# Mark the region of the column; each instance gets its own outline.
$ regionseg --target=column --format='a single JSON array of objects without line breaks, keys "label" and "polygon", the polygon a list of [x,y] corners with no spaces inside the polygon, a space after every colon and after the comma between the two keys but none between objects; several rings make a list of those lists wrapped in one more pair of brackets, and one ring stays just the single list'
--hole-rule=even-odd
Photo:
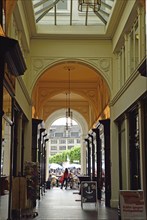
[{"label": "column", "polygon": [[124,82],[128,79],[129,75],[128,72],[129,74],[129,64],[128,66],[129,60],[128,45],[128,35],[125,34],[124,38],[125,40],[125,46],[124,57],[125,55],[124,60],[124,66],[125,64],[124,73]]},{"label": "column", "polygon": [[[95,145],[94,145],[94,139],[93,139],[93,135],[89,134],[89,139],[91,139],[91,145],[92,145],[91,151],[92,150],[92,155],[91,155],[92,156],[91,159],[92,159],[92,180],[94,180],[95,177]],[[89,140],[90,141],[90,140]]]},{"label": "column", "polygon": [[[137,13],[138,11],[138,20],[139,36],[139,61],[140,61],[144,58],[146,53],[147,53],[147,48],[145,44],[146,40],[145,37],[146,39],[145,26],[145,22],[146,22],[147,22],[147,17],[146,19],[145,14],[145,12],[144,7],[139,7]],[[145,21],[145,18],[146,20],[146,21]],[[147,3],[146,4],[147,6]]]},{"label": "column", "polygon": [[87,139],[84,140],[87,142],[87,164],[88,168],[87,166],[87,172],[88,176],[92,177],[91,176],[91,154],[90,145],[88,137]]},{"label": "column", "polygon": [[84,141],[84,138],[83,138],[85,135],[81,137],[81,174],[85,175],[86,173],[86,145]]},{"label": "column", "polygon": [[43,121],[39,119],[32,119],[32,162],[37,162],[37,147],[38,145],[37,140],[38,128],[38,124],[39,124]]},{"label": "column", "polygon": [[[112,208],[116,208],[118,207],[119,191],[119,160],[118,145],[119,147],[118,140],[118,128],[115,122],[113,121],[111,121],[111,153],[111,206]],[[113,115],[113,110],[111,107],[111,111]]]}]

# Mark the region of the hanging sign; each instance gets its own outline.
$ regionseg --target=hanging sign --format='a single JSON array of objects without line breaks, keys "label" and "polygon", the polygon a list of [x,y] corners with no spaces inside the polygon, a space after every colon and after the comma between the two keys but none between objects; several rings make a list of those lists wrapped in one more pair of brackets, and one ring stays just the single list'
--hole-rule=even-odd
[{"label": "hanging sign", "polygon": [[144,220],[146,219],[145,208],[144,196],[143,191],[139,190],[135,190],[125,191],[121,190],[120,193],[120,203],[121,219],[124,220]]}]

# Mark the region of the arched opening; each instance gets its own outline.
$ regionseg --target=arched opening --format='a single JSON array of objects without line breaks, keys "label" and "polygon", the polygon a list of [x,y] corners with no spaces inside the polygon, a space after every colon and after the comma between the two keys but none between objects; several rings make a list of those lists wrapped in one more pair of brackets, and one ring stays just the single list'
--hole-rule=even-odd
[{"label": "arched opening", "polygon": [[48,146],[49,152],[49,174],[53,173],[57,177],[61,176],[61,175],[65,168],[67,168],[74,176],[76,175],[80,175],[81,171],[81,129],[77,122],[73,120],[72,121],[72,125],[68,127],[68,131],[67,128],[66,123],[66,119],[67,118],[63,117],[54,121],[49,129],[49,142]]},{"label": "arched opening", "polygon": [[[48,156],[48,159],[51,154],[50,149],[50,144],[52,139],[53,143],[54,141],[58,142],[56,144],[56,147],[60,145],[59,142],[63,140],[67,144],[61,144],[61,148],[63,145],[65,149],[68,149],[68,141],[72,141],[72,143],[69,143],[69,148],[77,145],[76,143],[78,142],[78,147],[80,144],[81,152],[80,162],[81,166],[81,173],[86,174],[86,160],[85,162],[86,155],[86,151],[85,147],[83,143],[83,140],[86,135],[88,131],[88,126],[86,121],[83,116],[79,113],[73,110],[73,125],[69,131],[68,135],[66,132],[66,126],[65,111],[66,110],[62,109],[55,112],[46,120],[45,125],[47,132],[49,136],[49,139],[47,151],[47,158]],[[52,132],[52,125],[55,130],[57,126],[53,126],[54,124],[56,125],[55,121],[60,121],[60,125],[62,126],[59,126],[61,130],[60,131],[60,132],[56,134],[61,137],[55,137],[55,133],[57,132],[53,132],[54,137],[50,137]],[[49,170],[47,168],[47,176]],[[73,138],[74,135],[76,135],[77,136]],[[53,150],[54,153],[57,150]],[[75,128],[76,130],[73,129]]]},{"label": "arched opening", "polygon": [[[70,84],[70,108],[73,113],[73,118],[79,125],[81,129],[81,135],[80,139],[81,147],[81,173],[86,176],[87,172],[87,147],[84,141],[90,130],[94,128],[99,120],[104,120],[110,118],[110,110],[109,106],[110,94],[109,88],[106,80],[104,76],[96,69],[85,63],[72,61],[66,62],[60,62],[52,65],[45,70],[37,80],[32,92],[33,106],[33,117],[41,118],[44,122],[47,130],[47,134],[50,135],[50,130],[52,125],[54,121],[60,118],[65,117],[66,113],[66,94],[69,88],[69,82]],[[49,141],[47,144],[47,163],[48,165],[48,159],[50,154],[49,149]],[[95,151],[95,153],[91,154],[91,163],[93,167],[93,159],[96,152]],[[70,83],[69,80],[68,73],[67,69],[69,68],[71,69],[70,74]],[[49,170],[47,165],[47,171],[46,176],[48,176]],[[94,144],[94,142],[90,144],[90,149]],[[97,162],[97,158],[95,158],[96,164]],[[96,150],[96,146],[93,148]]]},{"label": "arched opening", "polygon": [[69,86],[68,69],[67,71],[68,66],[71,69],[70,74],[70,100],[71,108],[81,113],[87,121],[89,129],[91,128],[96,121],[100,118],[104,119],[110,116],[110,109],[109,114],[105,115],[105,110],[107,107],[109,108],[110,93],[108,85],[105,77],[96,69],[91,66],[86,64],[79,61],[78,62],[74,61],[62,61],[52,65],[42,73],[35,83],[32,93],[33,107],[33,117],[41,118],[45,121],[52,113],[60,109],[65,108],[66,104],[66,93],[68,90]]}]

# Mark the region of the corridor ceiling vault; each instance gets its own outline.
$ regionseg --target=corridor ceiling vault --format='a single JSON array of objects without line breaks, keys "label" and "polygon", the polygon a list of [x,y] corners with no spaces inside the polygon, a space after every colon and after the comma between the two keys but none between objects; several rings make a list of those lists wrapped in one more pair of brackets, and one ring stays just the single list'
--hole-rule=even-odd
[{"label": "corridor ceiling vault", "polygon": [[56,111],[64,108],[66,112],[66,94],[69,88],[69,80],[67,67],[71,68],[70,75],[70,108],[75,111],[79,112],[85,119],[89,127],[92,127],[94,123],[99,117],[104,118],[109,117],[109,108],[106,108],[109,102],[110,96],[108,86],[102,76],[97,72],[89,66],[79,62],[74,62],[68,61],[70,62],[63,62],[55,65],[49,68],[44,72],[42,74],[35,84],[32,96],[34,108],[34,117],[42,118],[45,122],[48,117]]}]

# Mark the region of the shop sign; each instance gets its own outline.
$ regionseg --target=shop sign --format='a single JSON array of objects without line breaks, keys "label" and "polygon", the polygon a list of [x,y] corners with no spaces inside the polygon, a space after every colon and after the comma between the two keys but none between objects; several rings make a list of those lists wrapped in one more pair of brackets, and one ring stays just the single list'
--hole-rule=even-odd
[{"label": "shop sign", "polygon": [[143,191],[139,190],[123,191],[122,189],[120,192],[120,205],[121,219],[124,220],[144,220],[146,219],[145,208],[144,195]]},{"label": "shop sign", "polygon": [[83,203],[95,203],[96,205],[97,201],[97,185],[96,181],[82,181],[81,184],[81,205],[83,208]]}]

